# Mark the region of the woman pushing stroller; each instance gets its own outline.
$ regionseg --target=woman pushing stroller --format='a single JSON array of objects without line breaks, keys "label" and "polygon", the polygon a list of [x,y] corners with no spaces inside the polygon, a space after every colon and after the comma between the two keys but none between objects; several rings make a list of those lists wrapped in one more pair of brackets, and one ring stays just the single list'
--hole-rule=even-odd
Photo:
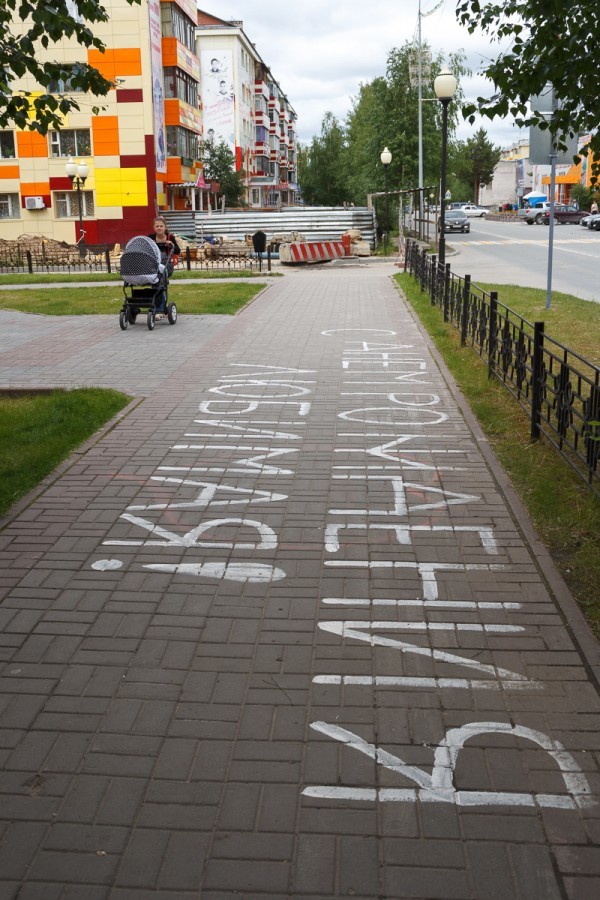
[{"label": "woman pushing stroller", "polygon": [[[174,267],[178,263],[181,250],[174,237],[168,230],[166,219],[161,215],[154,217],[153,224],[154,231],[147,236],[155,241],[161,253],[162,262],[166,265],[167,273],[167,278],[173,273]],[[166,312],[166,291],[163,291],[156,313],[161,316]]]},{"label": "woman pushing stroller", "polygon": [[146,310],[146,321],[149,329],[153,331],[155,320],[164,318],[165,312],[170,324],[175,324],[177,320],[177,311],[176,304],[168,300],[168,281],[178,257],[173,255],[181,252],[175,239],[167,230],[166,221],[161,215],[153,219],[154,229],[153,234],[134,237],[129,240],[120,261],[120,269],[123,280],[124,302],[119,314],[119,323],[122,330],[126,330],[129,324],[133,325],[142,310]]}]

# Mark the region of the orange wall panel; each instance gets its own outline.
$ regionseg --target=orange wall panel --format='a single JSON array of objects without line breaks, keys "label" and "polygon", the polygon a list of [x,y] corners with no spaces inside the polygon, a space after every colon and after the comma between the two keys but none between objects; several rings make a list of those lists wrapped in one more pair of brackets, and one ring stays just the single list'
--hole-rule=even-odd
[{"label": "orange wall panel", "polygon": [[47,138],[34,131],[17,131],[17,142],[18,156],[21,158],[32,158],[37,157],[48,158],[48,143]]},{"label": "orange wall panel", "polygon": [[176,157],[167,157],[167,183],[177,183],[182,181],[182,164],[180,158]]},{"label": "orange wall panel", "polygon": [[142,75],[141,54],[139,48],[117,48],[115,49],[106,49],[104,53],[94,49],[88,49],[88,63],[100,71],[103,76],[110,81],[114,81],[119,77],[130,75]]},{"label": "orange wall panel", "polygon": [[49,182],[31,182],[29,183],[21,183],[20,190],[22,197],[30,196],[49,195],[50,193],[50,186]]},{"label": "orange wall panel", "polygon": [[180,104],[178,99],[173,98],[164,100],[165,116],[165,124],[174,126],[179,125],[181,120],[180,111]]},{"label": "orange wall panel", "polygon": [[177,42],[176,38],[168,37],[166,38],[162,38],[162,58],[163,66],[177,66]]},{"label": "orange wall panel", "polygon": [[9,165],[7,166],[0,166],[0,179],[18,179],[20,176],[20,169],[19,165]]},{"label": "orange wall panel", "polygon": [[117,156],[120,152],[119,145],[118,116],[103,116],[101,117],[93,117],[91,121],[93,134],[93,143],[95,155],[100,156]]}]

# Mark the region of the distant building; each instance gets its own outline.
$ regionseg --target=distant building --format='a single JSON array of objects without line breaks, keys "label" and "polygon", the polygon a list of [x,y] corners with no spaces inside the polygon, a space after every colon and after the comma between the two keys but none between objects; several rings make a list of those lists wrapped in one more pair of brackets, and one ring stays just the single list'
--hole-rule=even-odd
[{"label": "distant building", "polygon": [[[0,131],[0,237],[11,240],[22,234],[39,234],[74,244],[80,237],[80,214],[87,245],[122,243],[135,234],[150,232],[153,215],[163,209],[205,208],[212,189],[203,179],[202,144],[205,139],[226,140],[246,181],[248,202],[257,206],[292,203],[296,196],[295,112],[243,30],[242,23],[228,23],[197,10],[195,0],[148,0],[139,5],[120,0],[103,0],[109,19],[93,28],[106,47],[105,53],[83,48],[72,38],[38,51],[41,60],[61,59],[76,68],[83,58],[116,85],[105,98],[73,93],[81,108],[66,117],[62,128],[43,137],[36,132],[8,128]],[[65,167],[70,159],[87,164],[88,174],[81,192],[74,189]],[[13,91],[39,95],[43,88],[27,76],[13,82]],[[68,80],[50,86],[52,93],[69,94],[73,90]],[[23,27],[19,21],[12,27],[16,34]],[[94,116],[94,105],[103,108]]]},{"label": "distant building", "polygon": [[[532,192],[538,192],[550,197],[551,165],[531,164],[529,160],[529,139],[521,139],[517,143],[503,149],[491,183],[481,187],[479,201],[482,205],[492,208],[506,203],[523,205],[523,197]],[[555,190],[555,201],[569,203],[573,186],[579,183],[589,188],[591,176],[591,159],[584,158],[577,164],[560,164],[556,165]],[[580,137],[578,146],[579,150],[589,142],[590,135]]]},{"label": "distant building", "polygon": [[294,203],[297,197],[297,175],[296,114],[287,97],[247,36],[240,21],[226,21],[199,9],[196,47],[201,66],[201,99],[205,137],[209,134],[217,141],[225,141],[235,155],[237,169],[243,171],[247,187],[247,202],[254,207],[269,207]]}]

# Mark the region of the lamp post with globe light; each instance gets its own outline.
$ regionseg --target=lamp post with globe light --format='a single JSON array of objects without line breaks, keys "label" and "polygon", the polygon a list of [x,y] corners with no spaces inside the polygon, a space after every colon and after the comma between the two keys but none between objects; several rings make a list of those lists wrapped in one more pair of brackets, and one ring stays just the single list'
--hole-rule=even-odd
[{"label": "lamp post with globe light", "polygon": [[445,264],[445,216],[446,182],[447,152],[448,107],[456,91],[457,85],[457,78],[447,69],[443,69],[434,80],[434,91],[442,106],[442,143],[440,188],[439,251],[439,261],[441,265]]},{"label": "lamp post with globe light", "polygon": [[70,156],[65,166],[66,173],[70,180],[72,187],[76,188],[77,194],[79,215],[80,235],[78,243],[80,255],[82,259],[86,257],[86,251],[83,224],[83,199],[82,191],[89,173],[89,169],[86,163],[76,163]]},{"label": "lamp post with globe light", "polygon": [[385,187],[386,209],[386,229],[384,232],[384,255],[387,256],[387,240],[389,225],[389,188],[388,175],[389,169],[392,159],[392,154],[386,146],[380,156],[381,162],[384,167],[385,175]]}]

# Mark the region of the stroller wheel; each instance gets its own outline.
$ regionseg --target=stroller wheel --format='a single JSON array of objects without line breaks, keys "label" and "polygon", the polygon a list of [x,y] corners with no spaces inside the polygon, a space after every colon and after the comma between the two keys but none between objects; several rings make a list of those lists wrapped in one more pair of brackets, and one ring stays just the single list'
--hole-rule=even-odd
[{"label": "stroller wheel", "polygon": [[119,316],[119,323],[121,330],[125,331],[127,328],[129,323],[128,318],[126,311],[121,310]]},{"label": "stroller wheel", "polygon": [[169,304],[167,314],[169,323],[173,325],[177,322],[177,309],[176,304],[173,302]]},{"label": "stroller wheel", "polygon": [[155,312],[153,309],[149,309],[147,315],[147,326],[149,330],[153,330],[155,326]]},{"label": "stroller wheel", "polygon": [[139,311],[137,308],[128,307],[127,314],[128,322],[133,325],[136,323],[136,319]]}]

